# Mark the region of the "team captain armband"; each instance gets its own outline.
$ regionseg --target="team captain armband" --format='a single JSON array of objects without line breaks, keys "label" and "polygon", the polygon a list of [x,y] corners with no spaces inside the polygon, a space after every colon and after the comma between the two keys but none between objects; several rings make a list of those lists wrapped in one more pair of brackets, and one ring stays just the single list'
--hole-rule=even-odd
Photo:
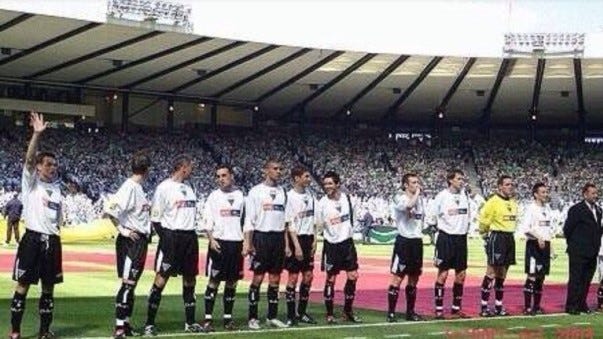
[{"label": "team captain armband", "polygon": [[264,204],[263,203],[262,208],[264,211],[273,211],[284,212],[285,210],[285,206],[281,204]]},{"label": "team captain armband", "polygon": [[514,215],[504,215],[503,217],[503,221],[516,221],[517,217]]},{"label": "team captain armband", "polygon": [[447,214],[450,216],[459,215],[464,215],[468,214],[468,209],[466,208],[452,208],[454,209],[449,209]]},{"label": "team captain armband", "polygon": [[220,212],[220,216],[223,217],[240,217],[241,215],[241,210],[233,209],[221,209]]}]

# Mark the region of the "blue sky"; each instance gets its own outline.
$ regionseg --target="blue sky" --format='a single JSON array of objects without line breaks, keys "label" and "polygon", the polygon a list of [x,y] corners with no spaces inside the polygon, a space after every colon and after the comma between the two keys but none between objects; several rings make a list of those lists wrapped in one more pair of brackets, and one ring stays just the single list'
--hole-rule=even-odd
[{"label": "blue sky", "polygon": [[[501,57],[504,32],[587,32],[585,56],[603,56],[603,0],[473,0],[255,0],[175,0],[192,5],[195,33],[203,35],[309,47],[391,53]],[[107,0],[2,0],[0,8],[19,10],[98,21],[103,21]]]}]

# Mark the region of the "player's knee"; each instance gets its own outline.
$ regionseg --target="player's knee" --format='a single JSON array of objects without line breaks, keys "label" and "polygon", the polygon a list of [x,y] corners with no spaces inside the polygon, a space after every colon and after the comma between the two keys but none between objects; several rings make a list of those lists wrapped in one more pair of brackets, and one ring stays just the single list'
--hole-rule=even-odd
[{"label": "player's knee", "polygon": [[392,275],[392,280],[391,278],[390,284],[393,286],[399,287],[400,286],[402,281],[402,277],[401,277],[397,275]]},{"label": "player's knee", "polygon": [[196,283],[196,277],[192,276],[193,277],[184,277],[183,280],[183,286],[186,287],[195,287]]},{"label": "player's knee", "polygon": [[54,285],[52,284],[42,284],[42,293],[48,294],[52,294],[54,290]]},{"label": "player's knee", "polygon": [[313,280],[314,276],[312,272],[311,271],[309,272],[304,273],[303,279],[303,283],[307,284],[311,284],[311,283]]},{"label": "player's knee", "polygon": [[15,288],[15,291],[20,294],[25,295],[28,293],[29,287],[30,286],[29,284],[25,284],[20,282],[18,282]]},{"label": "player's knee", "polygon": [[280,282],[280,274],[269,274],[269,284],[274,285],[278,285]]},{"label": "player's knee", "polygon": [[347,273],[348,280],[350,280],[354,281],[358,280],[359,276],[358,272],[356,271],[352,271]]},{"label": "player's knee", "polygon": [[455,282],[459,283],[463,283],[465,280],[466,276],[466,272],[464,271],[458,271],[457,273],[456,271]]}]

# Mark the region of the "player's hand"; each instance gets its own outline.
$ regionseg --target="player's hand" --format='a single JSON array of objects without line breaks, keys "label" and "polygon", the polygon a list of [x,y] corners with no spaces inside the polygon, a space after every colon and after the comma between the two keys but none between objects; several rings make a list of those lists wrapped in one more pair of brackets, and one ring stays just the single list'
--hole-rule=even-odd
[{"label": "player's hand", "polygon": [[301,247],[297,247],[295,248],[295,252],[294,254],[296,259],[300,261],[304,260],[303,259],[303,253]]},{"label": "player's hand", "polygon": [[288,258],[292,256],[292,252],[290,248],[287,245],[285,248],[285,256]]},{"label": "player's hand", "polygon": [[538,244],[540,249],[544,249],[546,244],[545,245],[545,241],[541,239],[538,239]]},{"label": "player's hand", "polygon": [[43,132],[46,128],[48,123],[44,121],[43,115],[38,113],[34,111],[30,111],[30,125],[33,127],[34,133],[39,133]]},{"label": "player's hand", "polygon": [[136,241],[140,239],[140,238],[139,234],[133,231],[130,231],[128,237],[129,238],[134,241]]},{"label": "player's hand", "polygon": [[312,256],[314,256],[316,252],[317,247],[317,243],[315,240],[312,244],[311,253]]},{"label": "player's hand", "polygon": [[221,253],[221,248],[217,240],[213,239],[210,242],[210,248],[218,253]]}]

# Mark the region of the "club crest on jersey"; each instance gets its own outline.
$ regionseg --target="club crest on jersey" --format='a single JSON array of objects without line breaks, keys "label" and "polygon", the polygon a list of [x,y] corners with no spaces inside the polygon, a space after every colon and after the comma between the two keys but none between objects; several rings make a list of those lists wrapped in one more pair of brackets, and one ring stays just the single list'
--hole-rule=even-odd
[{"label": "club crest on jersey", "polygon": [[53,190],[48,190],[47,188],[46,192],[49,197],[51,197],[53,192],[51,191]]},{"label": "club crest on jersey", "polygon": [[335,205],[336,210],[340,213],[341,213],[342,207],[340,203],[338,201]]},{"label": "club crest on jersey", "polygon": [[234,203],[234,197],[233,197],[230,195],[228,195],[227,198],[228,203],[232,206]]},{"label": "club crest on jersey", "polygon": [[271,190],[270,190],[269,194],[272,200],[275,200],[277,192],[275,192],[277,191],[273,189]]},{"label": "club crest on jersey", "polygon": [[183,185],[180,187],[180,191],[185,198],[187,195],[187,191],[185,186]]},{"label": "club crest on jersey", "polygon": [[307,196],[304,196],[303,201],[306,207],[308,206],[309,202],[309,200]]}]

